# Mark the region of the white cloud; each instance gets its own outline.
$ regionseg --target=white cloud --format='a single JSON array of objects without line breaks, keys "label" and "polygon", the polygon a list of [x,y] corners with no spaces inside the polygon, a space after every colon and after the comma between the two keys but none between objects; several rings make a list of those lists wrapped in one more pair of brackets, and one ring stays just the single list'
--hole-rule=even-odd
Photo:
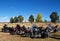
[{"label": "white cloud", "polygon": [[9,20],[10,18],[6,16],[5,17],[1,17],[0,20],[0,22],[9,22]]},{"label": "white cloud", "polygon": [[6,19],[9,17],[6,16],[1,18],[0,19],[3,19],[1,20]]}]

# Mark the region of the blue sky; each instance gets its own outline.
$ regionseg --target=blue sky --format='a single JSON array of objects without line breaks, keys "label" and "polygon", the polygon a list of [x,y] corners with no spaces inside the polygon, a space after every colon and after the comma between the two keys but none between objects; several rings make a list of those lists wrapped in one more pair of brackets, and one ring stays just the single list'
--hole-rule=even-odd
[{"label": "blue sky", "polygon": [[25,18],[26,22],[27,20],[31,14],[34,15],[35,19],[37,15],[39,12],[42,16],[42,19],[45,20],[50,20],[50,18],[49,17],[52,12],[55,11],[57,12],[60,17],[60,0],[0,0],[0,22],[8,22],[10,18],[16,16],[21,15]]}]

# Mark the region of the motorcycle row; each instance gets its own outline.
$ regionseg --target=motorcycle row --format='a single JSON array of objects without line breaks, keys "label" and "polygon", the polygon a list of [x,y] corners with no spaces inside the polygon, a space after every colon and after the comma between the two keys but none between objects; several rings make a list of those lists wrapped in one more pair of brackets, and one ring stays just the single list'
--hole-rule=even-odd
[{"label": "motorcycle row", "polygon": [[50,34],[53,33],[57,32],[58,30],[58,25],[54,26],[56,27],[51,26],[51,24],[47,24],[49,25],[45,28],[43,26],[39,27],[34,24],[30,27],[27,28],[23,25],[21,28],[19,24],[17,24],[15,28],[13,27],[8,27],[7,24],[5,24],[2,29],[1,31],[7,33],[5,32],[12,34],[10,35],[15,35],[16,34],[22,36],[33,38],[39,38],[37,37],[42,38],[46,38],[50,37]]}]

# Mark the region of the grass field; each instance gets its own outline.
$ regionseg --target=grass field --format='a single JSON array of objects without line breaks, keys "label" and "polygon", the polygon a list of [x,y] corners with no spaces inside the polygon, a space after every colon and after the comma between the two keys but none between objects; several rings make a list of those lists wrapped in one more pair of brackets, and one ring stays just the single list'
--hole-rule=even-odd
[{"label": "grass field", "polygon": [[[8,33],[6,33],[0,32],[0,41],[60,41],[60,31],[57,32],[52,34],[51,33],[51,38],[43,38],[45,39],[40,38],[36,39],[37,38],[32,39],[28,37],[21,37],[18,35],[11,35]],[[0,23],[0,30],[2,28],[4,24],[7,24],[10,28],[11,26],[15,27],[16,25],[17,24],[22,25],[20,26],[25,25],[27,27],[31,27],[31,24],[30,23],[12,23],[14,24],[8,23]],[[34,23],[38,26],[43,26],[41,25],[48,26],[46,25],[50,23]],[[57,23],[59,26],[60,28],[60,23]],[[55,26],[55,24],[53,24],[51,25]]]}]

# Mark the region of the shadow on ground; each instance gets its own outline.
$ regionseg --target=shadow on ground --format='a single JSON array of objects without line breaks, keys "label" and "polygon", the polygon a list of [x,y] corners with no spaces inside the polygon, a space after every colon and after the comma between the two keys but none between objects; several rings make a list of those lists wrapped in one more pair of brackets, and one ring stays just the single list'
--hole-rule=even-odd
[{"label": "shadow on ground", "polygon": [[60,40],[60,35],[53,35],[51,36],[50,37],[50,38],[54,38],[55,39]]}]

